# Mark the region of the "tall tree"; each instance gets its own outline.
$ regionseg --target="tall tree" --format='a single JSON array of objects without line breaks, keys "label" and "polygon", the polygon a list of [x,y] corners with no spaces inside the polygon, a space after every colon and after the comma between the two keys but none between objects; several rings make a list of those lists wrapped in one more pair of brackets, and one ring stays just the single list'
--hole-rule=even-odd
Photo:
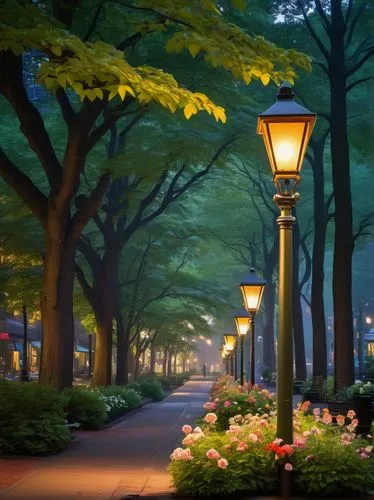
[{"label": "tall tree", "polygon": [[[44,230],[44,263],[42,300],[43,336],[41,381],[61,388],[71,385],[74,341],[73,318],[73,283],[76,246],[83,229],[98,209],[109,182],[109,172],[100,172],[95,186],[83,204],[74,211],[72,203],[79,190],[81,176],[85,170],[88,156],[102,138],[135,101],[144,104],[153,101],[172,111],[183,108],[186,119],[203,110],[213,114],[217,120],[225,121],[225,114],[222,108],[213,104],[205,95],[194,93],[180,87],[172,76],[150,66],[132,67],[125,58],[122,51],[129,51],[135,40],[139,40],[148,34],[163,31],[169,36],[168,48],[171,52],[187,49],[195,56],[200,51],[210,64],[229,67],[233,73],[248,82],[253,78],[260,78],[265,83],[282,78],[292,80],[294,75],[293,65],[307,69],[310,61],[294,51],[288,53],[259,38],[252,38],[233,25],[228,25],[214,2],[210,1],[196,9],[181,9],[183,2],[159,2],[140,0],[117,5],[116,16],[128,21],[132,13],[139,22],[139,16],[144,15],[143,30],[129,33],[115,46],[100,41],[87,42],[98,17],[94,14],[94,21],[84,35],[76,36],[72,32],[80,1],[67,0],[61,9],[61,2],[52,2],[54,17],[48,15],[48,9],[43,10],[41,6],[9,1],[2,2],[0,22],[1,41],[0,56],[0,92],[11,105],[30,148],[38,158],[40,166],[48,181],[48,189],[42,190],[22,169],[18,153],[0,148],[0,175],[16,192],[39,220]],[[44,57],[39,73],[39,79],[47,89],[53,92],[66,126],[66,140],[61,156],[56,149],[42,114],[29,98],[25,86],[22,54],[31,50],[39,51]],[[118,102],[115,106],[107,103],[113,98]],[[77,103],[74,93],[80,97],[82,104]],[[104,1],[98,8],[102,11],[106,6]]]},{"label": "tall tree", "polygon": [[322,59],[316,62],[324,72],[328,80],[330,93],[329,121],[330,125],[330,144],[332,168],[332,177],[335,207],[335,233],[333,269],[334,337],[335,391],[354,383],[354,347],[352,305],[352,258],[354,238],[353,227],[349,145],[347,100],[348,92],[370,78],[363,75],[362,71],[368,61],[374,54],[374,44],[371,34],[362,36],[358,30],[365,17],[373,14],[373,5],[359,0],[294,0],[277,6],[280,12],[296,22],[302,20]]}]

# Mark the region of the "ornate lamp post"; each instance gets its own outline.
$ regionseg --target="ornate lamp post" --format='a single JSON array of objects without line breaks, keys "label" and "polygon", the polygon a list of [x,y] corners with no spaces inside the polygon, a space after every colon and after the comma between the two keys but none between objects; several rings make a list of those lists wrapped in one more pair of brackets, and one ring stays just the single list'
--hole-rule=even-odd
[{"label": "ornate lamp post", "polygon": [[274,200],[280,210],[280,215],[277,220],[280,230],[279,261],[279,305],[277,361],[277,437],[283,439],[283,443],[293,443],[292,387],[293,369],[292,306],[292,227],[295,219],[292,215],[292,210],[299,198],[299,194],[294,191],[300,179],[300,173],[304,156],[316,119],[316,114],[297,104],[294,100],[294,92],[289,84],[283,83],[279,90],[276,103],[259,115],[257,133],[262,134],[273,175],[273,180],[277,189]]},{"label": "ornate lamp post", "polygon": [[251,269],[249,273],[244,277],[239,285],[242,293],[245,308],[249,315],[251,328],[250,357],[250,381],[251,385],[255,385],[255,316],[260,307],[264,288],[267,282],[263,278],[256,274],[255,270]]},{"label": "ornate lamp post", "polygon": [[244,309],[240,309],[234,313],[234,318],[236,325],[238,336],[240,339],[240,383],[243,387],[244,381],[244,339],[250,327],[251,315]]},{"label": "ornate lamp post", "polygon": [[230,360],[230,375],[234,377],[234,357],[236,341],[235,335],[230,334],[226,334],[225,336],[224,334],[225,348],[227,353],[228,353]]}]

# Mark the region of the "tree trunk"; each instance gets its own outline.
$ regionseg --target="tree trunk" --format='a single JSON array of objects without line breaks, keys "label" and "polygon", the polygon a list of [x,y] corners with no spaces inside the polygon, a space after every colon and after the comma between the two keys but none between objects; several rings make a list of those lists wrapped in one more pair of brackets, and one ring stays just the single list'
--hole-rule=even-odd
[{"label": "tree trunk", "polygon": [[166,376],[167,372],[168,353],[168,348],[165,348],[164,353],[162,368],[162,372],[163,376]]},{"label": "tree trunk", "polygon": [[75,252],[74,246],[66,246],[52,236],[60,233],[57,222],[54,218],[48,225],[46,229],[45,244],[42,303],[42,315],[43,331],[42,348],[41,383],[55,385],[59,390],[72,386],[73,370],[74,340],[73,299]]},{"label": "tree trunk", "polygon": [[150,374],[154,374],[155,373],[156,357],[156,345],[152,341],[150,348],[150,363],[149,372]]},{"label": "tree trunk", "polygon": [[138,354],[136,354],[134,360],[134,380],[135,380],[139,379],[140,369],[140,355]]},{"label": "tree trunk", "polygon": [[347,112],[344,37],[344,21],[341,2],[331,2],[332,33],[331,37],[331,56],[329,66],[331,101],[331,149],[332,173],[335,207],[335,231],[333,273],[334,330],[335,392],[354,383],[354,353],[353,330],[352,301],[352,264],[353,242],[352,215],[352,205],[350,179],[350,169],[349,148],[347,126]]},{"label": "tree trunk", "polygon": [[171,350],[170,350],[168,355],[167,366],[167,375],[169,378],[172,374],[172,360],[173,354]]},{"label": "tree trunk", "polygon": [[327,353],[326,330],[326,323],[324,301],[324,265],[327,221],[328,213],[326,214],[324,184],[324,165],[323,160],[324,146],[324,142],[319,142],[313,147],[314,159],[312,166],[314,181],[314,233],[312,263],[311,309],[313,336],[313,378],[317,380],[327,379]]},{"label": "tree trunk", "polygon": [[175,353],[174,356],[174,364],[173,368],[174,374],[177,374],[177,353]]},{"label": "tree trunk", "polygon": [[293,320],[294,342],[295,375],[297,380],[306,380],[307,373],[306,372],[306,360],[305,351],[304,330],[302,309],[301,300],[301,292],[299,280],[299,270],[300,230],[299,225],[297,222],[294,227],[293,250]]},{"label": "tree trunk", "polygon": [[263,368],[266,368],[273,372],[275,371],[275,352],[274,329],[275,302],[276,298],[276,287],[273,281],[273,272],[264,274],[267,284],[264,290],[264,298],[263,296],[265,312],[265,322],[263,330]]},{"label": "tree trunk", "polygon": [[116,315],[117,331],[117,360],[116,383],[118,385],[124,385],[128,384],[129,362],[129,344],[130,334],[124,326],[124,324],[121,315]]},{"label": "tree trunk", "polygon": [[112,318],[110,314],[103,314],[103,317],[99,317],[95,313],[96,321],[96,341],[95,362],[92,381],[94,386],[106,386],[111,385],[112,361]]}]

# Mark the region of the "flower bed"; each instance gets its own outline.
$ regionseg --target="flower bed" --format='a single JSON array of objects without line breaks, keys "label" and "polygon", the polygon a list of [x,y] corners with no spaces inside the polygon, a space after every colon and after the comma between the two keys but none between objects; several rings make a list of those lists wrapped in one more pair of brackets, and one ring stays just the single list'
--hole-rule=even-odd
[{"label": "flower bed", "polygon": [[258,385],[250,386],[248,383],[241,386],[230,377],[225,376],[218,380],[213,386],[211,393],[211,400],[204,404],[204,409],[208,411],[213,411],[217,414],[216,430],[223,430],[228,428],[229,420],[233,417],[238,414],[257,413],[261,414],[271,412],[275,407],[275,401],[272,393]]},{"label": "flower bed", "polygon": [[[178,493],[197,496],[207,496],[239,493],[254,494],[275,493],[279,469],[293,472],[295,493],[312,496],[329,495],[364,494],[374,492],[374,465],[373,440],[371,436],[361,437],[356,434],[358,422],[352,409],[345,415],[332,416],[327,409],[309,411],[310,402],[297,405],[293,415],[294,441],[292,445],[284,444],[276,436],[276,413],[273,409],[266,413],[241,412],[231,417],[225,430],[219,431],[219,414],[208,403],[209,411],[205,416],[202,425],[193,429],[187,425],[182,428],[185,437],[182,442],[183,447],[173,450],[169,469]],[[216,399],[223,392],[214,387]]]}]

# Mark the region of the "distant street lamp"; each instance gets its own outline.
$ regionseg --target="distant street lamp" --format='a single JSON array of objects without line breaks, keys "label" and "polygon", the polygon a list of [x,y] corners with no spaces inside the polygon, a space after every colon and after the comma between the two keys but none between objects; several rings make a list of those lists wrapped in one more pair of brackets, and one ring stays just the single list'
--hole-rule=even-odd
[{"label": "distant street lamp", "polygon": [[225,368],[226,375],[230,374],[229,373],[228,356],[226,349],[224,344],[222,344],[219,350],[220,350],[223,364],[224,364]]},{"label": "distant street lamp", "polygon": [[230,375],[234,377],[234,360],[235,350],[236,340],[235,335],[231,334],[226,334],[225,336],[224,334],[225,348],[227,353],[230,360]]},{"label": "distant street lamp", "polygon": [[316,114],[297,104],[294,100],[294,92],[289,84],[283,83],[279,90],[276,103],[259,115],[257,133],[262,134],[273,175],[273,180],[277,189],[274,200],[280,210],[280,215],[277,220],[280,230],[279,261],[279,299],[277,365],[277,437],[283,439],[283,443],[293,444],[293,419],[292,404],[293,386],[292,382],[293,372],[292,277],[292,227],[295,219],[291,213],[300,196],[294,191],[300,179],[300,173],[304,156],[316,119]]},{"label": "distant street lamp", "polygon": [[238,336],[240,339],[240,383],[243,387],[244,383],[244,339],[249,330],[251,318],[250,314],[244,309],[240,309],[234,313],[234,318],[236,325]]},{"label": "distant street lamp", "polygon": [[256,274],[255,270],[251,269],[249,273],[242,280],[239,286],[241,290],[243,298],[244,306],[250,317],[251,334],[250,345],[250,381],[251,385],[255,385],[255,316],[258,311],[259,310],[264,289],[267,282],[263,278]]}]

